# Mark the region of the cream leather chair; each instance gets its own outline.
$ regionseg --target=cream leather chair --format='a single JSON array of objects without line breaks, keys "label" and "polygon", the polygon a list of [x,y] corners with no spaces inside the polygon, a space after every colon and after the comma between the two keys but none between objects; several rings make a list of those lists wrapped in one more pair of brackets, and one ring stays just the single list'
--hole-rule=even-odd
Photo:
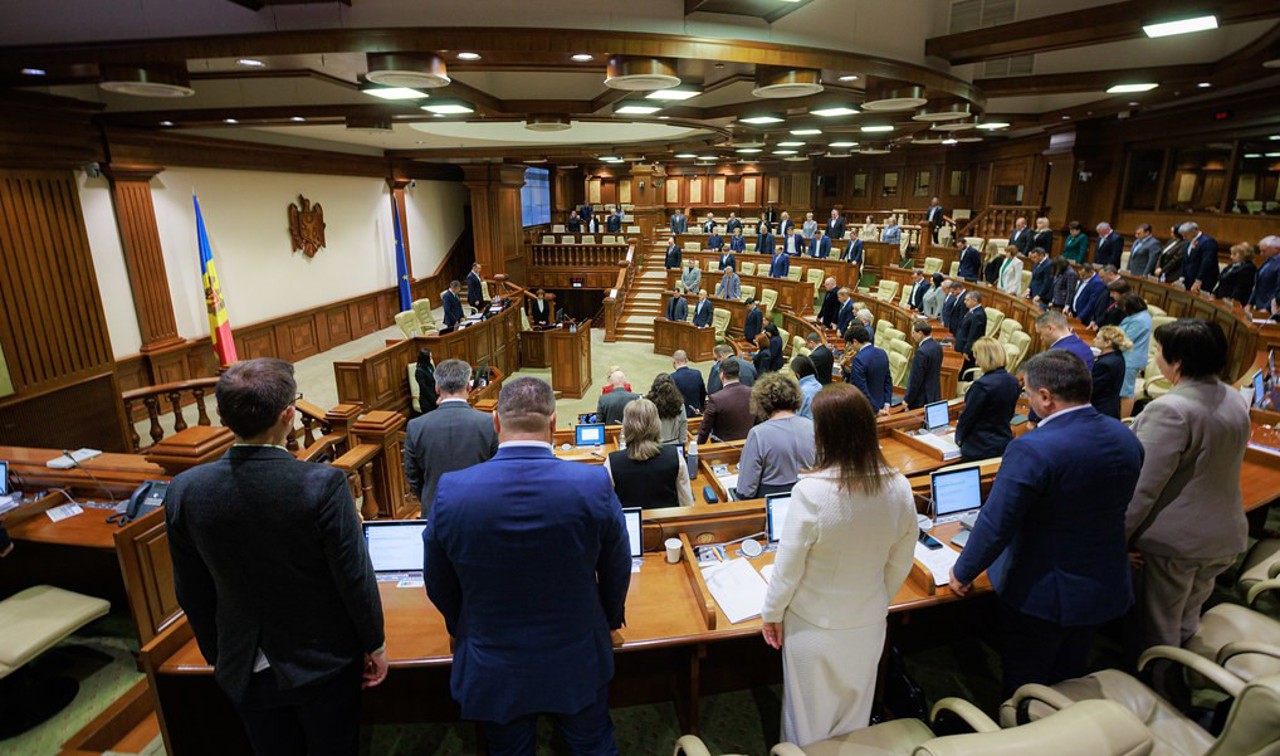
[{"label": "cream leather chair", "polygon": [[877,338],[876,345],[883,349],[888,350],[888,345],[895,341],[906,341],[906,336],[904,332],[891,326],[883,329],[877,329]]},{"label": "cream leather chair", "polygon": [[731,319],[731,314],[729,310],[724,308],[717,308],[713,314],[713,327],[717,343],[729,343],[729,338],[726,331]]},{"label": "cream leather chair", "polygon": [[892,328],[891,323],[887,320],[878,320],[874,325],[872,330],[873,344],[879,346],[888,342],[884,334],[885,330]]},{"label": "cream leather chair", "polygon": [[892,302],[899,290],[900,284],[896,281],[882,279],[878,282],[876,290],[873,295],[878,299],[888,302]]},{"label": "cream leather chair", "polygon": [[915,351],[912,344],[903,339],[891,339],[886,347],[886,351],[891,352],[896,352],[900,354],[909,361],[913,356]]},{"label": "cream leather chair", "polygon": [[[631,225],[626,227],[626,234],[631,235],[638,235],[642,233],[641,227],[636,225]],[[623,220],[629,220],[628,218]]]},{"label": "cream leather chair", "polygon": [[577,238],[573,235],[564,235],[562,238],[562,244],[570,245],[578,243]]},{"label": "cream leather chair", "polygon": [[[1280,576],[1280,538],[1262,538],[1250,549],[1237,576],[1237,589],[1242,597],[1247,597],[1255,586]],[[1270,592],[1271,586],[1255,595],[1254,599],[1248,601],[1250,605]]]},{"label": "cream leather chair", "polygon": [[[1247,682],[1263,677],[1280,675],[1280,621],[1234,603],[1222,603],[1205,612],[1196,633],[1184,644],[1186,649],[1222,666]],[[1198,680],[1192,680],[1193,687],[1204,687]],[[1256,598],[1257,592],[1250,592],[1250,598]],[[1269,590],[1261,587],[1258,592]]]},{"label": "cream leather chair", "polygon": [[980,251],[984,250],[984,239],[981,237],[965,237],[965,241],[967,245],[971,246]]},{"label": "cream leather chair", "polygon": [[949,266],[948,273],[949,277],[955,279],[958,275],[959,265],[959,261],[952,261]]},{"label": "cream leather chair", "polygon": [[1022,362],[1026,360],[1032,343],[1031,336],[1022,330],[1014,330],[1006,341],[1006,370],[1015,375]]},{"label": "cream leather chair", "polygon": [[438,329],[429,298],[423,298],[412,302],[412,309],[419,322],[424,332]]},{"label": "cream leather chair", "polygon": [[611,235],[602,235],[602,244],[609,245],[620,243],[617,236]]},{"label": "cream leather chair", "polygon": [[899,306],[909,309],[911,304],[910,300],[911,298],[912,287],[908,286],[903,286],[898,301]]},{"label": "cream leather chair", "polygon": [[764,288],[761,294],[760,301],[766,318],[770,317],[778,298],[778,291],[774,289]]},{"label": "cream leather chair", "polygon": [[1128,265],[1130,258],[1131,252],[1128,250],[1122,252],[1120,263],[1119,270],[1123,271],[1128,270]]},{"label": "cream leather chair", "polygon": [[553,235],[543,235],[541,238],[541,244],[556,244],[556,237]]},{"label": "cream leather chair", "polygon": [[892,385],[899,388],[905,388],[909,369],[909,360],[897,352],[889,351],[888,358]]},{"label": "cream leather chair", "polygon": [[750,262],[740,262],[740,275],[755,275],[756,271],[756,263]]},{"label": "cream leather chair", "polygon": [[1021,291],[1023,294],[1029,290],[1033,273],[1031,269],[1024,269],[1022,274]]},{"label": "cream leather chair", "polygon": [[[1157,399],[1172,390],[1173,386],[1171,382],[1162,375],[1156,362],[1155,356],[1151,354],[1147,365],[1144,369],[1141,384],[1141,392],[1138,391],[1139,387],[1135,384],[1135,396],[1152,400]],[[1153,345],[1156,340],[1152,339]]]},{"label": "cream leather chair", "polygon": [[1167,312],[1161,308],[1153,305],[1148,305],[1148,312],[1152,315],[1153,319],[1157,317],[1162,317],[1167,316]]},{"label": "cream leather chair", "polygon": [[596,239],[595,235],[591,234],[584,234],[581,238],[581,244],[596,244]]},{"label": "cream leather chair", "polygon": [[952,241],[953,233],[952,226],[944,224],[938,230],[938,244],[944,246],[950,246]]},{"label": "cream leather chair", "polygon": [[406,338],[413,338],[422,334],[421,330],[421,326],[415,313],[413,310],[406,310],[395,315],[394,320]]},{"label": "cream leather chair", "polygon": [[789,280],[797,282],[801,280],[804,269],[798,265],[790,265],[786,278]]},{"label": "cream leather chair", "polygon": [[987,319],[986,324],[986,330],[984,335],[988,336],[999,335],[1001,326],[1006,318],[1005,313],[997,309],[989,307],[984,307]]},{"label": "cream leather chair", "polygon": [[562,224],[554,224],[551,229],[553,234],[562,234],[566,233],[566,225]]},{"label": "cream leather chair", "polygon": [[749,298],[754,297],[756,292],[756,287],[752,285],[742,284],[740,288],[742,299],[745,302]]},{"label": "cream leather chair", "polygon": [[702,246],[700,242],[696,241],[689,241],[684,243],[683,248],[684,252],[697,252],[701,251]]},{"label": "cream leather chair", "polygon": [[791,357],[802,356],[808,356],[810,352],[806,345],[806,340],[801,336],[797,335],[791,337]]},{"label": "cream leather chair", "polygon": [[925,257],[922,267],[928,277],[931,277],[935,274],[941,272],[943,264],[943,260],[941,258],[933,257]]},{"label": "cream leather chair", "polygon": [[1014,332],[1023,330],[1021,323],[1019,321],[1009,318],[1004,318],[1000,324],[998,340],[1004,342],[1008,342],[1010,335]]},{"label": "cream leather chair", "polygon": [[793,346],[790,331],[780,327],[778,329],[780,339],[783,346],[784,356],[789,359],[795,354],[790,350]]},{"label": "cream leather chair", "polygon": [[806,272],[805,280],[813,285],[815,302],[818,300],[822,293],[821,288],[824,277],[823,275],[824,271],[820,268],[809,268]]},{"label": "cream leather chair", "polygon": [[719,272],[719,260],[712,260],[707,262],[707,270],[710,272]]}]

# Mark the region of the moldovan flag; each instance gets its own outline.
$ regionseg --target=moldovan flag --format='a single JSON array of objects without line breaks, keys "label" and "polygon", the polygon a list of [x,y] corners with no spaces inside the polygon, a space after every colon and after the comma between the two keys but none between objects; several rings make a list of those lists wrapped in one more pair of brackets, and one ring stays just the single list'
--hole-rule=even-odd
[{"label": "moldovan flag", "polygon": [[220,284],[198,200],[193,194],[203,286],[210,324],[212,344],[221,364],[224,368],[238,361],[225,304],[221,294]]}]

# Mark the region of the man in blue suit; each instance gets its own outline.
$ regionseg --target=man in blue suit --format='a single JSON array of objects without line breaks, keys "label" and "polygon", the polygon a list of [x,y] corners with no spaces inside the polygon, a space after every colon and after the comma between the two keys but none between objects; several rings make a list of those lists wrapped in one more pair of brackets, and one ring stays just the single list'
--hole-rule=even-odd
[{"label": "man in blue suit", "polygon": [[723,249],[724,245],[723,238],[713,226],[707,241],[707,249],[711,251],[719,251]]},{"label": "man in blue suit", "polygon": [[855,320],[855,309],[850,290],[846,287],[841,287],[836,295],[840,304],[837,311],[836,326],[837,332],[843,336]]},{"label": "man in blue suit", "polygon": [[1005,450],[1001,466],[969,540],[952,570],[951,589],[962,596],[971,591],[973,582],[986,569],[1001,602],[1002,659],[1004,694],[1009,695],[1025,683],[1051,684],[1084,674],[1096,627],[1125,614],[1132,602],[1131,574],[1125,532],[1125,514],[1142,468],[1143,448],[1136,436],[1118,421],[1100,414],[1090,404],[1092,377],[1082,361],[1062,350],[1051,350],[1033,357],[1022,369],[1030,406],[1044,417],[1039,427],[1012,441]]},{"label": "man in blue suit", "polygon": [[863,253],[864,247],[862,240],[858,237],[859,231],[855,226],[848,229],[850,241],[842,253],[840,259],[852,264],[862,265],[864,257]]},{"label": "man in blue suit", "polygon": [[1068,313],[1077,317],[1087,325],[1097,298],[1106,296],[1106,284],[1096,273],[1092,264],[1084,263],[1080,265],[1081,278],[1074,295],[1067,308]]},{"label": "man in blue suit", "polygon": [[631,571],[629,541],[622,510],[604,469],[555,459],[551,445],[556,424],[555,399],[550,385],[536,378],[523,376],[504,384],[493,419],[499,442],[498,454],[486,463],[442,476],[424,537],[424,575],[428,596],[441,613],[455,642],[450,688],[464,718],[481,722],[491,755],[534,753],[537,714],[551,714],[573,753],[617,754],[606,697],[614,669],[611,631],[622,627]]},{"label": "man in blue suit", "polygon": [[829,258],[831,250],[831,240],[825,235],[821,229],[816,229],[810,243],[809,252],[810,256],[817,258]]},{"label": "man in blue suit", "polygon": [[1121,235],[1114,232],[1109,223],[1104,222],[1097,225],[1098,238],[1096,243],[1093,264],[1100,268],[1107,265],[1111,265],[1119,269],[1123,250],[1123,239]]},{"label": "man in blue suit", "polygon": [[943,282],[948,291],[941,309],[940,316],[943,326],[954,335],[958,327],[961,316],[965,313],[964,300],[965,292],[962,280],[956,279]]},{"label": "man in blue suit", "polygon": [[943,360],[942,346],[932,338],[932,326],[925,320],[915,320],[912,324],[912,338],[918,343],[911,366],[905,394],[905,399],[908,409],[916,409],[941,399],[940,372]]},{"label": "man in blue suit", "polygon": [[678,285],[666,309],[666,316],[668,320],[673,321],[683,322],[687,321],[688,309],[687,303]]},{"label": "man in blue suit", "polygon": [[606,218],[606,232],[612,234],[616,234],[621,232],[622,224],[622,215],[621,208],[615,207]]},{"label": "man in blue suit", "polygon": [[753,296],[746,300],[747,311],[744,319],[743,336],[744,340],[751,344],[753,350],[756,336],[763,331],[763,313],[760,308],[758,302]]},{"label": "man in blue suit", "polygon": [[742,221],[736,217],[736,212],[730,212],[726,224],[726,232],[732,235],[742,230]]},{"label": "man in blue suit", "polygon": [[464,319],[464,315],[459,294],[461,287],[460,281],[452,280],[447,291],[442,294],[442,304],[444,311],[444,326],[449,329]]},{"label": "man in blue suit", "polygon": [[827,226],[828,236],[832,239],[843,239],[846,228],[846,222],[844,218],[837,209],[833,208]]},{"label": "man in blue suit", "polygon": [[968,243],[961,237],[954,242],[955,246],[958,251],[958,264],[957,276],[967,281],[975,281],[980,277],[982,261],[980,252]]},{"label": "man in blue suit", "polygon": [[1280,237],[1270,235],[1259,241],[1258,247],[1259,253],[1265,261],[1261,265],[1256,276],[1254,291],[1250,303],[1253,309],[1269,313],[1272,301],[1280,290]]},{"label": "man in blue suit", "polygon": [[1074,354],[1082,360],[1092,372],[1094,356],[1090,347],[1075,333],[1062,313],[1055,311],[1048,311],[1038,316],[1035,322],[1035,329],[1046,349],[1061,349]]},{"label": "man in blue suit", "polygon": [[670,228],[672,235],[683,234],[687,232],[687,217],[681,210],[677,209],[676,213],[670,218]]},{"label": "man in blue suit", "polygon": [[776,246],[774,235],[771,232],[765,231],[758,235],[755,252],[761,254],[767,254],[772,256],[775,250]]},{"label": "man in blue suit", "polygon": [[725,252],[722,248],[719,260],[719,270],[724,271],[730,268],[737,268],[735,252],[731,249]]},{"label": "man in blue suit", "polygon": [[734,253],[742,253],[746,251],[746,242],[740,224],[734,231],[730,238],[729,247],[730,251]]},{"label": "man in blue suit", "polygon": [[707,293],[705,289],[700,289],[698,293],[698,301],[695,307],[693,320],[693,324],[697,327],[702,328],[711,326],[714,318],[714,306],[707,298]]},{"label": "man in blue suit", "polygon": [[687,352],[682,349],[677,349],[672,356],[672,362],[673,370],[670,376],[685,400],[685,407],[687,415],[691,417],[701,415],[707,395],[705,384],[701,373],[689,367]]},{"label": "man in blue suit", "polygon": [[892,395],[892,384],[887,353],[882,349],[873,345],[871,336],[866,327],[859,323],[851,326],[845,334],[846,343],[857,352],[851,362],[849,382],[861,391],[871,404],[873,411],[878,412],[887,405]]},{"label": "man in blue suit", "polygon": [[1218,253],[1218,246],[1215,239],[1203,233],[1195,222],[1186,222],[1179,227],[1179,234],[1189,242],[1183,267],[1183,282],[1187,290],[1194,292],[1204,291],[1211,292],[1216,286],[1219,272]]},{"label": "man in blue suit", "polygon": [[1033,262],[1031,282],[1029,288],[1029,294],[1033,302],[1045,309],[1052,300],[1053,278],[1050,261],[1047,252],[1037,247],[1031,250],[1030,257]]},{"label": "man in blue suit", "polygon": [[931,287],[929,280],[923,269],[918,268],[913,271],[913,280],[909,300],[911,309],[918,312],[923,310],[924,306],[924,297]]},{"label": "man in blue suit", "polygon": [[790,264],[790,259],[785,250],[778,250],[773,256],[769,272],[770,277],[779,278],[784,278],[788,275]]},{"label": "man in blue suit", "polygon": [[483,292],[481,273],[481,263],[473,263],[471,270],[468,274],[467,278],[468,300],[469,305],[475,310],[482,308],[485,302]]}]

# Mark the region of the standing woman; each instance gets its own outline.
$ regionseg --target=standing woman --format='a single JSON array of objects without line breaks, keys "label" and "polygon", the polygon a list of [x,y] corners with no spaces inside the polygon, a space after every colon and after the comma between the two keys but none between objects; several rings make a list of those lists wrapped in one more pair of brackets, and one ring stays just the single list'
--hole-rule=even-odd
[{"label": "standing woman", "polygon": [[1124,380],[1125,368],[1124,353],[1133,347],[1132,342],[1119,327],[1111,325],[1101,327],[1094,339],[1093,345],[1100,352],[1095,359],[1092,371],[1093,381],[1091,399],[1092,406],[1100,413],[1117,419],[1121,419],[1121,388]]},{"label": "standing woman", "polygon": [[655,376],[647,397],[656,407],[660,424],[659,442],[664,445],[685,443],[688,439],[687,418],[685,399],[668,373],[660,373]]},{"label": "standing woman", "polygon": [[[992,243],[988,243],[987,249],[988,257],[983,270],[983,280],[988,284],[994,286],[999,286],[1000,282],[1000,273],[1004,265],[1007,258],[1002,254],[996,245]],[[1017,250],[1015,246],[1015,254]]]},{"label": "standing woman", "polygon": [[1072,221],[1069,225],[1069,233],[1064,242],[1063,257],[1075,263],[1082,263],[1086,256],[1088,245],[1088,238],[1078,221]]},{"label": "standing woman", "polygon": [[792,492],[792,504],[786,519],[762,613],[764,641],[782,652],[784,676],[782,738],[801,747],[868,726],[878,666],[884,645],[888,607],[910,570],[918,526],[910,486],[905,477],[887,465],[877,442],[876,417],[867,399],[849,384],[831,384],[813,399],[816,458],[813,470],[802,474]]},{"label": "standing woman", "polygon": [[1052,286],[1052,296],[1050,308],[1061,312],[1073,298],[1079,282],[1079,277],[1074,268],[1065,256],[1054,257],[1051,264]]},{"label": "standing woman", "polygon": [[1153,273],[1158,280],[1164,282],[1180,281],[1182,277],[1182,267],[1189,243],[1181,237],[1178,231],[1178,227],[1176,223],[1171,230],[1171,241],[1164,247],[1157,260],[1157,265]]},{"label": "standing woman", "polygon": [[1045,217],[1036,218],[1035,225],[1035,230],[1032,238],[1031,249],[1038,248],[1044,250],[1046,255],[1051,255],[1053,242],[1053,233],[1050,227],[1049,219]]},{"label": "standing woman", "polygon": [[749,403],[750,412],[761,422],[749,431],[741,453],[736,489],[740,499],[748,499],[789,492],[797,481],[801,471],[812,466],[815,455],[813,421],[797,414],[802,405],[803,396],[796,378],[777,372],[771,372],[759,378],[752,388]]},{"label": "standing woman", "polygon": [[753,359],[753,364],[758,377],[762,376],[766,373],[773,371],[773,357],[770,346],[770,338],[768,334],[763,331],[755,336],[755,346],[757,351]]},{"label": "standing woman", "polygon": [[1019,249],[1013,245],[1008,245],[1004,251],[1004,256],[998,277],[1001,290],[1015,297],[1020,297],[1025,289],[1022,282],[1024,265],[1019,257]]},{"label": "standing woman", "polygon": [[932,275],[932,285],[923,297],[923,314],[928,318],[938,318],[941,314],[942,305],[947,295],[947,291],[942,287],[946,279],[940,272]]},{"label": "standing woman", "polygon": [[1217,285],[1213,293],[1218,298],[1230,299],[1242,304],[1247,304],[1251,301],[1258,268],[1253,264],[1254,250],[1249,243],[1238,243],[1230,248],[1231,264],[1220,273]]},{"label": "standing woman", "polygon": [[626,449],[609,453],[604,462],[604,469],[608,472],[615,491],[623,507],[639,507],[643,509],[688,506],[694,503],[689,475],[685,460],[678,447],[659,442],[660,421],[658,409],[652,401],[642,397],[628,403],[624,409],[622,433],[627,442]]},{"label": "standing woman", "polygon": [[419,401],[421,413],[425,414],[435,409],[437,405],[438,396],[434,374],[434,366],[429,349],[424,348],[419,351],[415,375],[419,390]]},{"label": "standing woman", "polygon": [[1002,456],[1005,448],[1013,438],[1010,422],[1015,412],[1021,389],[1018,379],[1005,370],[1007,355],[1004,346],[994,338],[982,337],[973,344],[972,353],[977,366],[982,369],[983,375],[971,384],[965,394],[965,406],[957,422],[954,441],[960,446],[962,462]]},{"label": "standing woman", "polygon": [[1121,419],[1131,416],[1135,402],[1136,374],[1147,366],[1153,322],[1151,314],[1144,299],[1138,294],[1131,292],[1122,296],[1118,305],[1124,317],[1118,325],[1132,343],[1132,347],[1124,351],[1125,367],[1125,375],[1120,394],[1121,400]]}]

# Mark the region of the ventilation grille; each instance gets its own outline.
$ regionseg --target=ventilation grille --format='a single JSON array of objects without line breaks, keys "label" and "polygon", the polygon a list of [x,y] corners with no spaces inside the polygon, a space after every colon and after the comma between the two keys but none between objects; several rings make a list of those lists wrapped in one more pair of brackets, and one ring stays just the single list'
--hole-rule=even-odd
[{"label": "ventilation grille", "polygon": [[[1014,22],[1017,18],[1017,10],[1018,0],[952,0],[949,33],[956,34]],[[1031,75],[1034,70],[1034,55],[1025,55],[1005,59],[988,61],[983,64],[982,77],[1020,76]]]}]

